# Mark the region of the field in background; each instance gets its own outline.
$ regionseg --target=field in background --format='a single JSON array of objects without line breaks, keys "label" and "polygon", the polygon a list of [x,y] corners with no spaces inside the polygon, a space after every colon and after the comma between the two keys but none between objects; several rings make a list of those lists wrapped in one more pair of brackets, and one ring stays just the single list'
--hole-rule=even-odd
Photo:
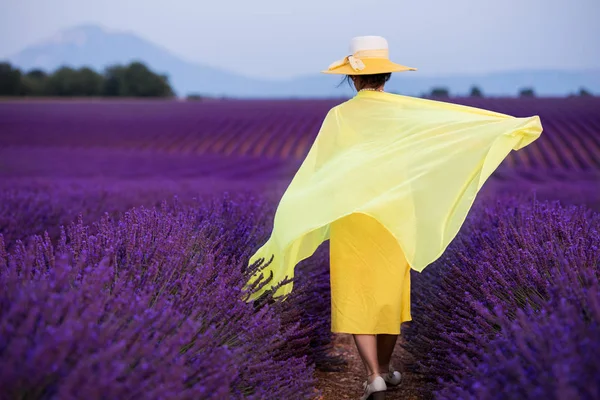
[{"label": "field in background", "polygon": [[[304,158],[318,131],[326,112],[342,100],[321,100],[253,101],[235,100],[195,102],[162,101],[158,100],[144,101],[40,101],[0,102],[0,148],[18,146],[78,149],[145,150],[169,154],[243,156],[274,160],[300,160]],[[505,163],[511,166],[520,166],[575,170],[600,169],[600,97],[579,98],[530,98],[514,99],[492,98],[459,98],[449,100],[457,103],[491,110],[517,116],[540,115],[544,128],[544,135],[526,151],[512,153]]]},{"label": "field in background", "polygon": [[[106,212],[117,213],[137,205],[154,205],[176,194],[183,200],[230,191],[249,191],[276,201],[286,188],[318,133],[322,120],[329,109],[344,100],[234,100],[190,102],[155,100],[80,100],[29,100],[0,102],[0,189],[11,194],[12,202],[5,201],[4,208],[15,208],[14,204],[45,211],[50,231],[57,233],[57,223],[67,223],[80,212],[91,221]],[[540,198],[556,198],[571,203],[584,203],[593,208],[600,209],[600,138],[600,97],[580,98],[458,98],[451,101],[517,116],[539,115],[544,127],[542,137],[522,151],[512,152],[484,187],[483,194],[506,189],[526,193],[535,190]],[[22,233],[31,234],[44,227],[14,217],[9,225],[32,227]],[[5,237],[16,238],[8,232],[14,229],[4,227]],[[21,215],[32,215],[23,209]]]}]

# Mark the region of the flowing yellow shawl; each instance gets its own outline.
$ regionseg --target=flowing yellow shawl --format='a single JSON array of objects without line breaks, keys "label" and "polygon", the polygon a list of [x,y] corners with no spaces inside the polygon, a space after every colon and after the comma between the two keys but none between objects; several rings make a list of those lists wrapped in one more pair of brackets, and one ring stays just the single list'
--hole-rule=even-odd
[{"label": "flowing yellow shawl", "polygon": [[[266,263],[274,256],[272,262],[262,271],[267,279],[273,273],[272,281],[247,299],[254,300],[286,277],[293,278],[296,264],[312,255],[321,243],[329,239],[330,223],[352,213],[364,213],[377,219],[395,238],[403,250],[411,268],[420,272],[439,257],[457,234],[483,184],[511,150],[519,150],[536,140],[543,130],[538,116],[519,118],[478,108],[376,91],[361,91],[354,97],[329,111],[309,152],[284,193],[277,208],[271,235],[249,260],[250,265],[262,257]],[[294,284],[290,282],[277,290],[272,296],[277,297],[290,293]],[[252,283],[261,274],[255,273],[245,285]]]}]

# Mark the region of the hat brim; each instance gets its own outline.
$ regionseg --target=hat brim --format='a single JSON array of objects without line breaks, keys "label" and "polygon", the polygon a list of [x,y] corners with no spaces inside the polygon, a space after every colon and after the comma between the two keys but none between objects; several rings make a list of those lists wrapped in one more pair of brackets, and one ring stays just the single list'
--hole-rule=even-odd
[{"label": "hat brim", "polygon": [[416,68],[409,67],[395,63],[386,58],[364,58],[360,60],[365,64],[365,68],[359,71],[354,70],[349,64],[345,64],[333,69],[321,71],[323,73],[328,74],[351,75],[361,75],[385,73],[409,71],[416,71]]}]

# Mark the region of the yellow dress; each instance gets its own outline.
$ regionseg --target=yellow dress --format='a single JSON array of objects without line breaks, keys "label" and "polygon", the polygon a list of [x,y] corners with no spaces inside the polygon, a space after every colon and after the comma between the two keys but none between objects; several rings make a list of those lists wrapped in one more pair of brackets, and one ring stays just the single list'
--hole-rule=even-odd
[{"label": "yellow dress", "polygon": [[[248,278],[244,289],[261,277],[272,277],[271,282],[247,297],[252,302],[285,278],[293,278],[296,264],[313,254],[320,244],[330,239],[332,224],[354,213],[362,213],[374,218],[393,238],[402,252],[410,268],[420,272],[440,256],[459,231],[482,185],[512,150],[520,150],[532,143],[541,135],[542,127],[539,116],[517,117],[473,107],[376,91],[361,91],[354,97],[332,108],[328,113],[310,150],[280,200],[275,214],[271,235],[249,259],[249,265],[261,260],[272,262]],[[272,296],[279,297],[291,293],[293,281],[280,287]],[[368,252],[373,258],[376,251],[372,247]],[[358,298],[365,298],[373,294],[363,293]],[[394,254],[395,250],[382,250]]]},{"label": "yellow dress", "polygon": [[395,239],[376,219],[361,213],[353,213],[332,223],[330,237],[331,326],[331,331],[338,333],[371,334],[400,334],[400,323],[412,320],[410,312],[410,269],[402,251]]}]

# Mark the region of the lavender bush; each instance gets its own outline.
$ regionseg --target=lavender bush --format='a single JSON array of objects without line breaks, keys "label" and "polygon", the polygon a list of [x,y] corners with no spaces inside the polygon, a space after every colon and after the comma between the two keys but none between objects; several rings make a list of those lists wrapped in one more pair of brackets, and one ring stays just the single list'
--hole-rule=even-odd
[{"label": "lavender bush", "polygon": [[[126,211],[137,206],[159,207],[162,201],[177,195],[180,203],[194,208],[198,200],[207,201],[213,198],[221,198],[225,192],[236,192],[250,194],[269,192],[255,181],[250,185],[240,182],[209,178],[183,179],[177,178],[169,179],[149,178],[130,180],[125,179],[95,178],[0,178],[0,231],[4,236],[6,245],[11,248],[18,239],[25,240],[33,234],[43,235],[46,230],[54,242],[60,238],[60,226],[69,224],[81,214],[89,221],[98,220],[107,213],[117,220]],[[72,165],[71,168],[79,169],[80,165]]]},{"label": "lavender bush", "polygon": [[[558,353],[544,353],[545,345],[558,346],[565,340],[573,349],[584,331],[590,340],[599,321],[593,307],[589,306],[597,298],[600,256],[599,215],[582,206],[562,206],[557,202],[524,202],[515,197],[508,197],[493,203],[481,204],[474,208],[461,232],[442,257],[423,273],[413,275],[413,320],[403,334],[407,337],[405,348],[417,358],[416,370],[426,378],[422,396],[430,397],[438,390],[441,398],[462,398],[467,392],[478,398],[537,398],[535,387],[543,387],[544,393],[554,393],[554,396],[538,398],[557,398],[560,393],[547,369],[553,368],[566,374],[561,382],[569,382],[569,391],[584,386],[589,377],[599,378],[598,369],[590,367],[585,358],[558,360]],[[543,331],[551,322],[564,319],[570,305],[583,316],[577,331],[568,332],[568,323],[552,329],[565,329],[555,340],[553,330]],[[535,334],[540,336],[535,348],[529,352],[520,352],[519,348]],[[599,358],[598,348],[589,347],[591,357]],[[507,387],[512,384],[515,391],[497,391],[498,386]],[[510,375],[489,373],[513,369]],[[524,325],[523,316],[532,317],[528,325]],[[570,366],[578,362],[585,371]],[[528,374],[515,378],[516,370]],[[510,394],[525,393],[525,397]]]},{"label": "lavender bush", "polygon": [[26,247],[20,240],[8,255],[0,235],[0,384],[3,397],[10,399],[99,398],[233,398],[263,399],[268,398],[305,399],[314,394],[314,364],[322,366],[339,362],[326,356],[330,340],[327,295],[316,293],[306,307],[299,303],[307,299],[309,283],[312,290],[328,288],[328,275],[320,262],[305,266],[298,277],[298,292],[287,300],[248,304],[241,289],[249,273],[260,266],[245,267],[249,254],[266,236],[265,215],[272,212],[269,205],[246,196],[227,197],[193,207],[165,203],[159,208],[137,208],[129,211],[118,221],[107,215],[91,226],[86,226],[81,218],[64,229],[57,244],[48,237],[34,236]]},{"label": "lavender bush", "polygon": [[[503,334],[492,340],[483,348],[481,362],[477,364],[465,360],[464,364],[472,372],[456,385],[445,385],[436,398],[441,399],[471,399],[475,400],[498,399],[576,399],[591,400],[600,398],[600,364],[598,360],[600,353],[600,292],[597,280],[592,278],[592,288],[580,291],[581,299],[563,298],[553,304],[546,304],[539,312],[529,307],[517,310],[515,318],[503,318],[500,312],[498,320]],[[578,284],[570,280],[570,284]]]}]

